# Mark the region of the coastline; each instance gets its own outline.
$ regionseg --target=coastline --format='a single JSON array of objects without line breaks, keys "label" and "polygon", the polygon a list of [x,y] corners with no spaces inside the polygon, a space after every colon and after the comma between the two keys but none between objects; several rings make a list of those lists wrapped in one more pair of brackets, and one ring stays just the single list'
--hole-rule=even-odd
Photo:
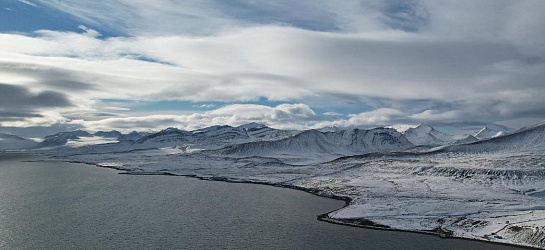
[{"label": "coastline", "polygon": [[[272,186],[282,188],[287,188],[306,192],[321,197],[345,201],[345,204],[341,207],[322,214],[316,215],[318,221],[325,222],[338,225],[356,227],[376,230],[393,231],[414,233],[431,235],[447,239],[456,239],[465,240],[500,245],[513,246],[526,249],[542,249],[535,247],[505,243],[490,241],[480,240],[472,238],[465,238],[452,236],[450,232],[444,231],[427,231],[407,230],[392,228],[388,226],[375,223],[372,221],[364,218],[352,219],[341,219],[343,220],[329,218],[329,214],[336,211],[344,208],[348,206],[352,200],[350,197],[340,196],[324,192],[318,189],[312,188],[305,188],[297,186],[284,184],[279,184],[246,180],[242,180],[223,177],[205,177],[194,175],[183,175],[179,174],[155,172],[145,173],[140,173],[122,172],[117,174],[136,175],[158,175],[173,176],[193,178],[206,181],[218,181],[232,183],[237,183],[254,184]],[[110,167],[100,166],[99,167],[109,168]],[[114,169],[120,170],[122,169],[115,168]]]},{"label": "coastline", "polygon": [[43,155],[50,159],[58,161],[91,165],[96,167],[112,169],[120,171],[118,174],[131,175],[160,175],[193,178],[205,181],[216,181],[232,183],[239,183],[265,185],[283,188],[287,188],[306,192],[317,196],[345,201],[345,204],[341,207],[325,213],[316,215],[318,221],[339,225],[377,230],[405,232],[430,235],[436,236],[441,238],[466,240],[491,244],[508,246],[512,246],[524,249],[543,249],[536,247],[500,242],[490,241],[473,238],[466,238],[453,236],[451,232],[442,230],[430,231],[409,230],[393,228],[389,226],[378,224],[370,220],[364,218],[352,219],[338,219],[330,218],[328,214],[342,209],[351,204],[352,198],[345,196],[340,196],[332,194],[316,188],[308,188],[282,183],[275,183],[253,180],[213,176],[201,176],[193,174],[179,174],[165,171],[147,172],[143,171],[135,172],[128,168],[124,168],[120,166],[109,166],[80,161],[66,161],[61,159],[51,158],[46,155]]},{"label": "coastline", "polygon": [[442,238],[457,239],[500,245],[511,246],[526,249],[543,249],[537,247],[501,242],[490,241],[473,238],[468,238],[452,236],[449,232],[442,231],[425,231],[398,229],[376,223],[370,220],[364,218],[350,219],[334,219],[329,217],[330,213],[340,210],[351,204],[352,198],[345,196],[340,196],[332,194],[316,188],[307,188],[288,184],[267,182],[263,181],[213,176],[201,176],[193,174],[181,174],[164,171],[147,172],[143,171],[136,172],[122,166],[104,165],[89,162],[59,159],[40,152],[16,152],[0,151],[0,154],[17,155],[24,155],[41,156],[45,159],[26,160],[29,162],[44,161],[55,161],[91,165],[97,167],[123,171],[116,174],[135,175],[156,175],[173,176],[194,178],[205,181],[217,181],[233,183],[257,184],[297,190],[303,191],[317,196],[345,201],[345,204],[341,207],[325,213],[316,215],[317,220],[328,223],[346,226],[379,230],[405,232],[432,235]]}]

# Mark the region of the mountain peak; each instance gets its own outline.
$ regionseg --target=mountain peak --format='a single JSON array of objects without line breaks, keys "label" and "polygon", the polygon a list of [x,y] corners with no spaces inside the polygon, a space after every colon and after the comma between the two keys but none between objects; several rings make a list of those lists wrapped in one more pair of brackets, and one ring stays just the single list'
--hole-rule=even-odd
[{"label": "mountain peak", "polygon": [[266,125],[254,122],[252,122],[250,123],[238,126],[237,128],[248,129],[256,129],[269,127],[267,126]]},{"label": "mountain peak", "polygon": [[167,131],[165,132],[172,131],[177,131],[180,129],[173,127],[169,127],[165,129],[162,131]]},{"label": "mountain peak", "polygon": [[386,126],[386,128],[390,128],[394,129],[399,132],[402,133],[403,133],[408,130],[414,128],[418,127],[417,126],[408,124],[395,124],[397,125]]},{"label": "mountain peak", "polygon": [[488,139],[500,136],[511,133],[515,131],[515,129],[503,125],[495,124],[488,124],[476,133],[475,136],[476,137],[480,139]]},{"label": "mountain peak", "polygon": [[452,136],[439,131],[435,129],[427,123],[420,123],[417,127],[406,130],[403,134],[410,142],[416,145],[432,145],[434,146],[447,144],[453,140]]},{"label": "mountain peak", "polygon": [[487,129],[499,131],[501,130],[506,131],[513,130],[512,128],[502,125],[491,123],[493,124],[489,124],[484,127]]},{"label": "mountain peak", "polygon": [[413,130],[426,133],[431,133],[429,132],[436,130],[433,127],[426,123],[420,123],[419,125],[414,128],[410,129],[409,129],[406,131]]}]

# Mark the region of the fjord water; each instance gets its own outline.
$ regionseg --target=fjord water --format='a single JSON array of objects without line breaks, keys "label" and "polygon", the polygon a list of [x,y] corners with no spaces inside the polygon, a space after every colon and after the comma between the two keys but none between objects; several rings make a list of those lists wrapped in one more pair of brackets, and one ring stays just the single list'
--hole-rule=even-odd
[{"label": "fjord water", "polygon": [[316,215],[341,207],[344,202],[315,196],[301,191],[260,185],[203,181],[184,177],[119,175],[119,171],[78,164],[49,161],[38,161],[46,158],[25,154],[0,154],[0,249],[491,249],[520,249],[514,247],[497,245],[465,240],[443,239],[433,236],[402,232],[375,230],[342,226],[316,221]]}]

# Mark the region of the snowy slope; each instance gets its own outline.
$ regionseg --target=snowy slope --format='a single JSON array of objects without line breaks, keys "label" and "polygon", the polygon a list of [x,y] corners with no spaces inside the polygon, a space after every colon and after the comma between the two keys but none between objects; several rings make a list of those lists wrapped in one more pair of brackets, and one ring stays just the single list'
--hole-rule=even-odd
[{"label": "snowy slope", "polygon": [[502,125],[494,124],[489,124],[483,128],[475,134],[475,137],[482,140],[484,139],[488,139],[508,134],[516,131],[515,130],[515,129],[507,127]]},{"label": "snowy slope", "polygon": [[266,156],[286,154],[313,154],[317,153],[330,154],[348,153],[344,151],[341,148],[334,144],[321,132],[314,130],[308,130],[291,137],[274,141],[260,141],[241,144],[227,148],[222,152],[225,154],[248,156]]},{"label": "snowy slope", "polygon": [[171,127],[166,129],[165,129],[155,133],[147,135],[139,139],[134,142],[134,149],[149,148],[171,147],[180,145],[186,143],[191,142],[193,134],[190,132]]},{"label": "snowy slope", "polygon": [[448,144],[453,141],[454,141],[452,136],[442,132],[436,130],[428,124],[422,123],[416,127],[407,129],[403,134],[405,138],[415,145],[419,146],[423,145],[434,146],[444,145]]},{"label": "snowy slope", "polygon": [[403,133],[410,129],[415,128],[419,125],[417,125],[403,124],[395,124],[397,125],[386,126],[386,128],[392,128],[401,133]]},{"label": "snowy slope", "polygon": [[298,133],[297,131],[281,130],[271,128],[262,124],[254,123],[248,124],[236,127],[226,126],[213,126],[199,130],[193,131],[196,144],[201,145],[209,144],[210,145],[215,143],[219,146],[231,145],[248,142],[276,140],[286,138]]},{"label": "snowy slope", "polygon": [[[81,154],[61,155],[64,160],[92,163],[102,166],[122,169],[134,174],[154,174],[189,175],[207,179],[263,183],[300,188],[324,196],[349,197],[349,205],[320,218],[349,225],[368,226],[431,233],[446,237],[456,237],[545,248],[545,122],[508,135],[461,145],[441,146],[429,152],[376,154],[363,153],[401,151],[414,146],[403,135],[392,129],[377,128],[368,130],[350,129],[334,132],[306,131],[278,140],[249,142],[231,146],[220,150],[202,151],[195,153],[176,153],[176,149],[151,149],[113,153],[109,150],[115,145],[103,145],[105,154],[81,149]],[[244,128],[224,126],[219,126],[192,132],[182,132],[184,138],[178,141],[186,141],[190,144],[208,137],[216,143],[252,139],[250,131],[264,133],[268,131],[266,127],[254,126]],[[172,134],[162,133],[149,138],[176,138],[177,130],[171,129]],[[434,135],[431,129],[420,129],[437,139],[442,135]],[[123,147],[132,148],[133,142],[124,142]],[[466,137],[470,141],[476,138]]]},{"label": "snowy slope", "polygon": [[39,143],[38,147],[43,148],[48,147],[52,147],[61,146],[67,144],[69,140],[77,140],[81,138],[82,137],[92,137],[93,135],[85,131],[81,130],[75,130],[77,131],[63,132],[52,135],[46,136],[43,141]]},{"label": "snowy slope", "polygon": [[472,135],[466,135],[462,137],[457,139],[453,142],[450,144],[464,144],[473,143],[479,141],[479,139]]},{"label": "snowy slope", "polygon": [[121,141],[135,141],[147,135],[149,135],[149,133],[140,132],[134,131],[131,132],[127,134],[123,134],[118,137],[118,140]]},{"label": "snowy slope", "polygon": [[299,133],[301,133],[299,131],[291,130],[283,130],[275,129],[265,126],[248,128],[248,127],[239,126],[238,128],[241,128],[245,130],[249,137],[253,141],[265,141],[276,140],[285,138],[290,137]]},{"label": "snowy slope", "polygon": [[337,132],[343,130],[343,129],[336,126],[327,126],[329,127],[324,127],[316,129],[317,131],[324,132]]},{"label": "snowy slope", "polygon": [[[120,143],[118,148],[108,146],[109,150],[121,151],[125,151],[137,149],[149,149],[158,148],[177,147],[188,152],[198,150],[210,150],[223,148],[227,146],[244,143],[258,141],[265,141],[282,139],[298,133],[297,131],[281,130],[271,128],[261,124],[253,123],[235,127],[225,125],[221,126],[213,126],[192,131],[186,131],[175,128],[168,128],[159,132],[146,135],[138,139],[132,144]],[[123,141],[124,137],[120,137],[120,141]],[[137,133],[134,132],[128,135]]]},{"label": "snowy slope", "polygon": [[384,128],[375,128],[366,130],[360,129],[348,129],[336,132],[332,132],[324,133],[328,139],[336,145],[355,153],[382,152],[400,151],[414,146],[405,137],[394,129]]},{"label": "snowy slope", "polygon": [[244,156],[267,156],[271,157],[285,155],[303,155],[312,156],[318,154],[337,156],[358,154],[374,152],[387,152],[404,150],[415,146],[394,129],[378,128],[366,130],[358,129],[349,129],[336,132],[321,132],[317,130],[308,130],[294,136],[279,140],[273,141],[263,141],[241,144],[230,147],[223,151],[224,154]]},{"label": "snowy slope", "polygon": [[107,138],[116,138],[116,139],[122,136],[123,136],[121,132],[113,130],[114,131],[99,131],[93,134],[95,135],[95,136]]},{"label": "snowy slope", "polygon": [[192,147],[202,149],[215,149],[222,148],[228,145],[236,144],[245,142],[250,141],[250,137],[244,128],[240,128],[228,126],[213,126],[215,127],[206,128],[197,132],[194,132],[193,137],[194,141]]},{"label": "snowy slope", "polygon": [[80,130],[75,130],[77,131],[63,132],[52,135],[46,136],[42,142],[37,145],[37,148],[45,148],[66,146],[71,147],[79,147],[91,145],[95,145],[109,143],[114,143],[120,141],[134,141],[146,135],[145,133],[139,133],[135,131],[128,134],[123,134],[118,131],[99,131],[93,134],[86,131]]},{"label": "snowy slope", "polygon": [[0,133],[0,150],[10,150],[27,149],[31,148],[36,147],[38,143],[34,141],[17,136],[3,133]]},{"label": "snowy slope", "polygon": [[237,128],[243,129],[246,130],[251,130],[256,129],[267,128],[269,127],[263,124],[253,122],[251,123],[250,123],[238,126]]},{"label": "snowy slope", "polygon": [[514,151],[537,150],[545,150],[545,122],[543,122],[513,133],[488,139],[465,145],[458,145],[448,146],[442,149],[444,151],[454,152],[458,151],[465,152],[484,152],[507,151],[505,150]]},{"label": "snowy slope", "polygon": [[249,142],[258,141],[265,141],[281,139],[291,136],[296,132],[291,131],[274,129],[261,124],[252,123],[237,127],[227,126],[213,126],[196,130],[190,132],[172,129],[169,131],[164,131],[146,136],[136,142],[140,144],[147,144],[150,140],[154,141],[152,145],[157,148],[173,146],[190,146],[191,148],[206,149],[217,149],[232,145]]}]

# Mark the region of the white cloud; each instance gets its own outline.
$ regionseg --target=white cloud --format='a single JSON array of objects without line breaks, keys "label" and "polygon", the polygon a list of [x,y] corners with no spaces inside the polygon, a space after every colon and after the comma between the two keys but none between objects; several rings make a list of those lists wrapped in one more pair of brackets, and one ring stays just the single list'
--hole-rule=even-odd
[{"label": "white cloud", "polygon": [[427,122],[444,122],[446,123],[454,121],[463,121],[465,117],[466,119],[465,113],[459,110],[452,110],[444,112],[442,112],[435,110],[426,110],[422,112],[417,114],[410,115],[409,117],[414,119],[418,121]]},{"label": "white cloud", "polygon": [[[348,34],[320,33],[285,27],[258,27],[211,37],[186,37],[180,36],[162,37],[112,38],[102,40],[76,33],[41,31],[38,37],[0,34],[0,42],[6,50],[0,50],[0,81],[13,84],[25,84],[37,90],[53,90],[63,92],[79,100],[114,99],[153,100],[222,101],[226,102],[255,100],[261,97],[283,101],[333,94],[379,98],[402,101],[416,99],[458,103],[471,102],[476,99],[494,101],[500,94],[506,96],[514,95],[522,89],[536,93],[545,93],[545,86],[538,84],[545,75],[545,62],[527,59],[510,45],[493,43],[445,41],[402,33]],[[141,56],[147,60],[138,60]]]},{"label": "white cloud", "polygon": [[314,111],[304,104],[281,104],[275,107],[251,104],[233,104],[210,111],[185,115],[148,115],[136,117],[122,117],[108,118],[94,121],[78,120],[72,121],[72,124],[77,124],[83,126],[90,131],[109,130],[118,129],[125,132],[131,131],[136,129],[144,131],[153,130],[159,130],[168,127],[175,127],[187,130],[192,130],[215,125],[229,125],[236,126],[254,122],[262,123],[274,127],[279,128],[300,129],[307,128],[309,123],[313,123],[321,119]]},{"label": "white cloud", "polygon": [[42,5],[57,9],[78,18],[86,23],[90,24],[94,27],[100,27],[104,29],[113,30],[132,35],[158,35],[173,34],[182,32],[196,34],[209,34],[230,26],[240,25],[240,23],[219,13],[213,1],[180,1],[160,0],[144,1],[122,0],[98,1],[64,0],[63,2],[47,0],[35,0]]},{"label": "white cloud", "polygon": [[30,1],[26,0],[16,0],[20,2],[34,7],[38,7],[36,4]]},{"label": "white cloud", "polygon": [[105,110],[120,111],[129,111],[132,109],[128,108],[121,107],[109,106],[105,106],[107,107],[103,107],[101,108]]},{"label": "white cloud", "polygon": [[216,107],[216,105],[214,104],[201,104],[199,105],[194,105],[191,107],[197,108],[201,108],[208,109]]},{"label": "white cloud", "polygon": [[343,114],[336,112],[325,112],[324,115],[329,116],[342,116]]},{"label": "white cloud", "polygon": [[418,127],[416,126],[418,125],[404,124],[397,124],[395,125],[387,126],[388,128],[392,128],[401,133],[406,131],[412,128]]},{"label": "white cloud", "polygon": [[[472,99],[476,92],[510,90],[513,86],[498,85],[497,89],[491,90],[489,86],[501,82],[508,72],[495,72],[491,69],[498,63],[521,56],[510,45],[458,42],[421,38],[401,33],[383,33],[356,35],[319,33],[284,27],[262,27],[242,30],[221,36],[195,38],[178,36],[169,37],[114,38],[102,40],[72,33],[41,31],[42,37],[32,38],[16,35],[1,35],[0,44],[12,44],[9,52],[13,57],[5,56],[4,61],[16,61],[23,67],[33,68],[38,67],[60,68],[71,71],[74,78],[81,78],[96,85],[97,90],[106,90],[111,96],[126,97],[131,94],[138,98],[207,101],[253,100],[262,96],[274,100],[298,99],[319,94],[336,93],[398,99],[446,99],[459,100]],[[136,61],[140,56],[171,65],[142,61]],[[156,87],[151,90],[145,86],[147,82],[154,82]],[[538,72],[536,78],[541,77],[544,72]],[[394,43],[388,39],[398,39]],[[44,74],[39,77],[51,77]],[[512,74],[506,77],[518,77]]]},{"label": "white cloud", "polygon": [[95,38],[101,36],[101,34],[97,31],[89,28],[83,25],[79,25],[78,28],[84,31],[84,35],[88,36],[89,37]]},{"label": "white cloud", "polygon": [[0,121],[0,127],[38,127],[42,126],[43,127],[47,127],[51,126],[55,124],[62,124],[70,121],[62,115],[61,115],[59,111],[55,110],[40,110],[40,116],[36,117],[26,117],[21,119],[10,121]]},{"label": "white cloud", "polygon": [[401,118],[407,115],[401,111],[395,109],[387,108],[381,108],[375,110],[364,112],[357,114],[350,114],[348,119],[341,119],[334,121],[328,121],[320,122],[316,123],[313,127],[318,128],[334,126],[339,127],[370,127],[377,126],[390,125],[395,123]]},{"label": "white cloud", "polygon": [[[391,19],[404,13],[389,13],[398,2],[370,0],[360,1],[306,1],[289,13],[301,13],[313,8],[312,20],[324,20],[340,30],[319,32],[302,29],[306,21],[292,17],[282,19],[283,26],[259,23],[251,17],[239,18],[225,6],[211,9],[217,3],[212,1],[139,1],[119,0],[103,2],[70,0],[66,1],[37,1],[42,5],[51,6],[74,15],[92,27],[119,26],[131,37],[97,38],[100,34],[84,25],[79,26],[85,33],[40,31],[28,36],[17,34],[0,34],[0,83],[24,86],[33,92],[54,91],[65,94],[82,110],[95,110],[94,101],[102,99],[120,99],[153,101],[176,100],[203,102],[227,102],[254,101],[264,97],[269,100],[304,103],[307,98],[318,99],[323,96],[344,96],[363,101],[354,104],[377,110],[351,116],[333,123],[349,125],[383,124],[404,119],[408,122],[429,119],[434,121],[465,122],[499,119],[514,119],[544,116],[545,104],[541,99],[545,92],[545,58],[544,1],[427,1],[419,1],[414,16],[401,16],[424,21],[411,24],[415,31],[391,23]],[[262,107],[228,106],[212,111],[201,119],[233,124],[267,113],[262,119],[276,123],[283,118],[286,123],[324,122],[310,108],[290,106],[269,109]],[[430,103],[430,107],[410,107],[415,100]],[[176,117],[166,117],[165,123],[178,121]],[[396,102],[397,106],[375,105]],[[229,116],[217,112],[232,112]],[[159,23],[155,20],[170,20]]]}]

